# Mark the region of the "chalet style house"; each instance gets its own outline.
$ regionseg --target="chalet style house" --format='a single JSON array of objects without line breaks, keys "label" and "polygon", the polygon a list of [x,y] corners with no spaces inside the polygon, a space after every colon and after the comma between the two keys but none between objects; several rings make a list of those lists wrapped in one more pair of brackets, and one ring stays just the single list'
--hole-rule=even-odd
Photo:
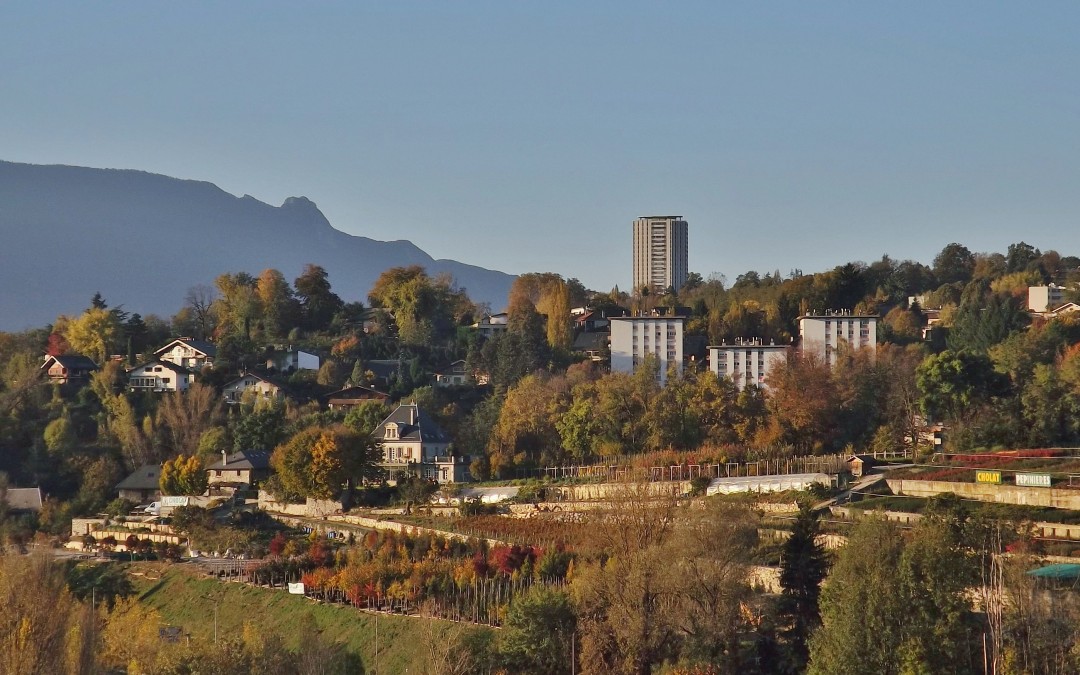
[{"label": "chalet style house", "polygon": [[386,403],[390,399],[389,395],[371,388],[357,385],[348,387],[323,396],[322,399],[330,410],[346,410],[355,407],[368,400],[373,400]]},{"label": "chalet style house", "polygon": [[168,361],[156,360],[130,369],[127,373],[129,389],[133,391],[148,391],[157,392],[186,391],[194,381],[194,374],[187,369]]},{"label": "chalet style house", "polygon": [[46,372],[51,382],[58,384],[79,383],[87,382],[91,373],[99,368],[89,357],[77,354],[66,354],[57,356],[47,356],[40,369]]},{"label": "chalet style house", "polygon": [[246,373],[224,385],[223,390],[223,396],[226,402],[230,404],[239,403],[246,392],[253,391],[256,399],[278,399],[284,397],[285,393],[281,386],[266,378],[253,373]]},{"label": "chalet style house", "polygon": [[469,382],[466,370],[466,362],[463,360],[456,360],[435,373],[435,380],[436,386],[445,387],[457,385],[463,385]]},{"label": "chalet style house", "polygon": [[154,352],[154,357],[159,360],[166,361],[196,372],[206,366],[212,366],[216,355],[216,347],[211,343],[186,337],[181,337],[173,340],[165,346]]}]

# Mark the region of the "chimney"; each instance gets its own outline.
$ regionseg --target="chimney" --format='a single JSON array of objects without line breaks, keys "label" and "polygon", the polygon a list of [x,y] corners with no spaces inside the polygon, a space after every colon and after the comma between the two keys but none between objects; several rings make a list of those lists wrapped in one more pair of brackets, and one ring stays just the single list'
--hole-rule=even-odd
[{"label": "chimney", "polygon": [[414,403],[410,410],[410,424],[415,425],[418,423],[418,409],[416,404]]},{"label": "chimney", "polygon": [[222,456],[222,461],[223,469],[227,462],[227,450],[223,448],[221,452]]}]

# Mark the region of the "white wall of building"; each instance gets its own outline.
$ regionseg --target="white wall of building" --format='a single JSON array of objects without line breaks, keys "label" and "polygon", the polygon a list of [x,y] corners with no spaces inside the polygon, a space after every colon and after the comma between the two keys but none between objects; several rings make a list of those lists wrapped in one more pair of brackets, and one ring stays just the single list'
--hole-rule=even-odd
[{"label": "white wall of building", "polygon": [[811,315],[799,317],[800,335],[800,349],[804,355],[814,354],[830,366],[835,365],[837,348],[845,343],[855,349],[870,349],[872,354],[876,354],[877,335],[876,335],[878,316],[857,315],[842,313]]},{"label": "white wall of building", "polygon": [[1052,284],[1048,286],[1033,286],[1028,288],[1028,311],[1043,313],[1060,305],[1064,302],[1064,288]]},{"label": "white wall of building", "polygon": [[280,393],[280,389],[277,385],[257,377],[247,375],[231,383],[223,388],[223,394],[226,400],[234,402],[240,401],[244,393],[249,390],[254,390],[257,394],[258,398],[270,398],[277,397]]},{"label": "white wall of building", "polygon": [[767,345],[748,341],[730,345],[708,346],[710,370],[719,377],[727,377],[742,391],[749,383],[766,388],[766,381],[773,368],[786,361],[789,348],[787,345]]},{"label": "white wall of building", "polygon": [[660,382],[666,382],[667,370],[673,365],[680,374],[683,368],[683,351],[684,317],[626,317],[611,319],[611,371],[633,373],[642,362],[647,354],[652,354],[656,357],[660,367]]},{"label": "white wall of building", "polygon": [[193,376],[185,373],[178,373],[166,366],[156,363],[150,363],[136,368],[128,372],[128,386],[135,389],[146,389],[154,391],[185,391],[189,388]]},{"label": "white wall of building", "polygon": [[298,351],[296,354],[296,366],[298,370],[311,370],[318,371],[320,367],[320,359],[317,355],[302,351]]},{"label": "white wall of building", "polygon": [[161,353],[160,360],[167,361],[191,370],[199,370],[206,365],[212,365],[212,360],[197,350],[180,343],[176,343],[167,351]]}]

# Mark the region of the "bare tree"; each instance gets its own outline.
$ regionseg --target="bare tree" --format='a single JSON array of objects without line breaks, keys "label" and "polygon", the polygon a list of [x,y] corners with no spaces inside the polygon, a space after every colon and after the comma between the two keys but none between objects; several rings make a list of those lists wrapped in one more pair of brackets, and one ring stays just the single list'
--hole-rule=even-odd
[{"label": "bare tree", "polygon": [[458,622],[442,621],[435,618],[433,605],[429,600],[421,609],[421,613],[425,618],[423,625],[423,641],[428,645],[429,662],[427,672],[431,675],[465,675],[474,671],[472,652],[465,643],[466,625]]},{"label": "bare tree", "polygon": [[215,425],[221,414],[222,403],[220,398],[211,386],[195,383],[185,392],[175,392],[164,395],[157,412],[158,421],[164,428],[171,454],[195,455],[198,450],[199,441],[203,433]]},{"label": "bare tree", "polygon": [[198,339],[205,339],[212,331],[214,327],[214,321],[211,308],[218,295],[214,287],[204,284],[190,287],[185,296],[185,306],[190,310],[194,324],[197,329],[197,333],[194,337]]}]

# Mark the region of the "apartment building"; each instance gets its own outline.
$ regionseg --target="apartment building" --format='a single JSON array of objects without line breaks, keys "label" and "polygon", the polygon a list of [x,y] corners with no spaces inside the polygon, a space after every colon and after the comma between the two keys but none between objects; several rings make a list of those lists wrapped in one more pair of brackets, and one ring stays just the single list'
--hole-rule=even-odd
[{"label": "apartment building", "polygon": [[813,313],[798,317],[800,334],[800,350],[805,355],[814,354],[831,367],[836,364],[836,351],[842,345],[847,345],[854,349],[870,349],[872,354],[876,354],[877,328],[879,317],[871,315],[857,315],[846,310],[828,310],[822,313]]},{"label": "apartment building", "polygon": [[681,374],[683,367],[683,344],[685,316],[640,316],[638,317],[611,317],[610,322],[611,329],[610,356],[611,371],[633,373],[642,363],[647,355],[654,355],[659,365],[659,378],[662,383],[666,383],[667,371],[674,366],[677,372]]}]

